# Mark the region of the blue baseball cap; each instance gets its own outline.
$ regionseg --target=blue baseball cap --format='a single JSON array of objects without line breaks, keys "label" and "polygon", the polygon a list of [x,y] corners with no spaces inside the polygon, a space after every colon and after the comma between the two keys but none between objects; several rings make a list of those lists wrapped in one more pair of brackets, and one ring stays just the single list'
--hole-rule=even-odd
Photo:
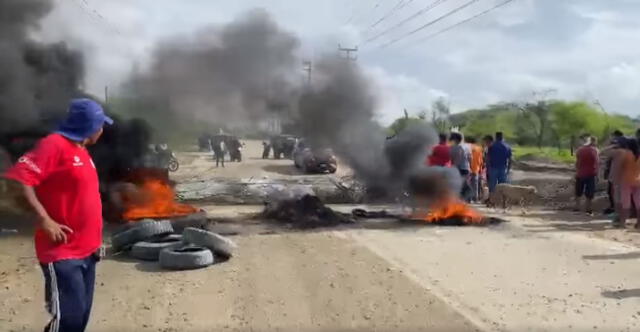
[{"label": "blue baseball cap", "polygon": [[102,128],[105,123],[110,125],[113,124],[113,120],[105,114],[101,105],[93,100],[85,98],[73,99],[70,103],[66,119],[61,123],[56,131],[56,133],[78,142],[88,138]]}]

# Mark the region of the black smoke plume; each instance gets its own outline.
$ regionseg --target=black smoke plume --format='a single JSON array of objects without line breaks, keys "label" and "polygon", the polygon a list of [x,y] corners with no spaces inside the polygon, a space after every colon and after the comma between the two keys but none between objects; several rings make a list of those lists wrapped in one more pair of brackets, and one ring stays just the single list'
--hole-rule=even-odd
[{"label": "black smoke plume", "polygon": [[253,10],[227,25],[204,29],[192,37],[169,40],[160,44],[154,53],[152,63],[148,69],[135,72],[125,86],[125,92],[139,112],[150,109],[154,117],[172,125],[195,120],[214,124],[222,122],[253,124],[277,114],[290,124],[294,131],[308,140],[312,146],[333,148],[340,159],[352,167],[358,177],[382,194],[399,192],[406,183],[410,174],[422,167],[429,146],[435,142],[435,135],[428,125],[412,128],[389,140],[384,129],[375,120],[379,94],[359,65],[332,55],[322,57],[314,62],[312,83],[308,85],[302,77],[302,58],[298,55],[300,42],[295,35],[282,29],[265,10]]},{"label": "black smoke plume", "polygon": [[79,90],[84,74],[84,65],[81,53],[70,49],[63,43],[47,44],[38,42],[30,38],[30,34],[39,28],[38,23],[52,8],[52,2],[48,0],[2,0],[0,4],[0,134],[24,129],[39,123],[43,120],[59,118],[64,112],[70,98],[79,94]]},{"label": "black smoke plume", "polygon": [[435,142],[435,133],[428,124],[411,126],[394,137],[387,138],[384,130],[374,118],[379,95],[369,79],[357,64],[340,58],[328,57],[320,61],[316,66],[317,80],[301,95],[296,121],[297,126],[312,145],[332,147],[342,160],[352,167],[358,177],[366,183],[373,196],[397,196],[403,191],[409,176],[424,166],[429,146]]},{"label": "black smoke plume", "polygon": [[293,35],[281,29],[264,10],[253,10],[227,25],[206,28],[189,38],[181,37],[159,43],[152,57],[152,62],[148,70],[135,72],[125,86],[124,93],[142,106],[131,111],[138,113],[152,110],[153,116],[161,122],[182,123],[188,125],[190,121],[203,121],[213,124],[240,125],[262,120],[267,112],[289,112],[295,97],[300,61],[296,54],[300,41]]}]

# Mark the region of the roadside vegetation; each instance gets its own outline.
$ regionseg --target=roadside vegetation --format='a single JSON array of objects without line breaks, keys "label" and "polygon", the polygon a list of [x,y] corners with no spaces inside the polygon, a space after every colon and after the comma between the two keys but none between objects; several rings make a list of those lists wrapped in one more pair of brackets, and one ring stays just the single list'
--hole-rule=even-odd
[{"label": "roadside vegetation", "polygon": [[515,159],[544,160],[555,162],[570,163],[574,162],[573,151],[580,143],[580,136],[587,134],[597,137],[601,143],[606,141],[613,130],[620,130],[630,136],[640,125],[640,117],[636,118],[609,112],[597,103],[593,104],[584,101],[546,100],[524,103],[506,102],[487,106],[483,108],[469,110],[451,115],[448,104],[445,99],[438,99],[429,110],[423,110],[412,116],[405,109],[405,116],[394,121],[388,128],[390,135],[398,133],[411,123],[422,122],[431,122],[439,132],[447,132],[451,130],[458,130],[479,140],[486,135],[493,135],[498,131],[502,131],[507,141],[514,146]]}]

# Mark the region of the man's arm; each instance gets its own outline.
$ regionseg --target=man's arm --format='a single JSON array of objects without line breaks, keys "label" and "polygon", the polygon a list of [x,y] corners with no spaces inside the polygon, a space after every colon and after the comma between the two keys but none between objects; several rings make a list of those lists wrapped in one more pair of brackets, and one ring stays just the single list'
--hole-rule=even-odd
[{"label": "man's arm", "polygon": [[509,146],[508,152],[507,167],[507,174],[509,174],[512,166],[513,161],[512,156],[512,150]]},{"label": "man's arm", "polygon": [[67,236],[66,232],[73,233],[72,229],[65,225],[59,224],[50,217],[38,198],[33,187],[23,184],[21,184],[23,192],[23,196],[36,214],[40,223],[40,227],[44,230],[51,239],[56,242],[67,242]]},{"label": "man's arm", "polygon": [[51,218],[44,207],[41,203],[36,194],[34,188],[47,178],[56,167],[59,157],[59,148],[56,137],[50,136],[40,141],[36,146],[34,150],[30,151],[20,158],[3,176],[20,184],[22,195],[35,213],[36,213],[39,220],[39,225],[54,242],[66,242],[67,238],[67,233],[73,233],[69,227],[59,224]]}]

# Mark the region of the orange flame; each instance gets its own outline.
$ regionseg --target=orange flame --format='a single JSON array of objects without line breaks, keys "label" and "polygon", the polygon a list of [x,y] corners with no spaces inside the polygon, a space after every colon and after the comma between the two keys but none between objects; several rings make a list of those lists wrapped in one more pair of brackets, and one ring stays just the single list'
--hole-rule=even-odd
[{"label": "orange flame", "polygon": [[417,219],[422,220],[428,223],[433,223],[452,218],[461,218],[465,224],[479,224],[483,222],[483,218],[481,214],[469,206],[458,198],[451,197],[438,201],[430,205],[426,212],[418,212],[413,215],[411,219]]},{"label": "orange flame", "polygon": [[125,211],[122,219],[130,221],[147,218],[163,218],[189,215],[198,211],[198,209],[190,205],[175,202],[175,193],[172,187],[167,183],[160,179],[146,178],[143,183],[139,185],[135,194],[129,193],[125,205]]}]

